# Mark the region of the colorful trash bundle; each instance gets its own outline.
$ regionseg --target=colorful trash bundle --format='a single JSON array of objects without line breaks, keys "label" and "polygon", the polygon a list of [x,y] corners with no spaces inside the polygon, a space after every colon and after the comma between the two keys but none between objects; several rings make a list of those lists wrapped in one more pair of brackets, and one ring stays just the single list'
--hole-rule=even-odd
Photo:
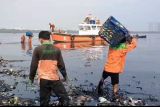
[{"label": "colorful trash bundle", "polygon": [[100,37],[104,39],[106,41],[112,46],[114,46],[112,47],[116,46],[121,43],[126,40],[126,38],[130,36],[129,31],[119,22],[112,16],[111,15],[103,25],[100,31],[99,32]]}]

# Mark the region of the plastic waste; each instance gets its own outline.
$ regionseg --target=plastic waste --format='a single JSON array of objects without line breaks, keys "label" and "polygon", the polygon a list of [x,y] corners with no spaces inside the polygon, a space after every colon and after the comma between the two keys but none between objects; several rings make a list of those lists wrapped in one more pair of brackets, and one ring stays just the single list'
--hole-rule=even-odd
[{"label": "plastic waste", "polygon": [[99,97],[99,103],[111,103],[111,102],[107,100],[107,99],[103,97]]}]

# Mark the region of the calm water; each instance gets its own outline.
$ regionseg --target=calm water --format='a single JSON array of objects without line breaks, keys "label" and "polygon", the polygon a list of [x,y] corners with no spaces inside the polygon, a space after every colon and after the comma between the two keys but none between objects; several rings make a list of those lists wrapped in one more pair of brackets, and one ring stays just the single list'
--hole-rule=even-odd
[{"label": "calm water", "polygon": [[[138,47],[132,52],[128,54],[126,64],[125,72],[120,77],[120,86],[121,90],[126,92],[130,96],[137,98],[141,98],[146,99],[150,105],[160,105],[160,70],[160,34],[148,34],[146,39],[139,39],[138,43]],[[78,49],[66,50],[62,50],[62,54],[65,62],[68,75],[71,80],[75,80],[73,82],[74,85],[89,85],[92,83],[96,86],[98,82],[101,77],[103,68],[105,62],[108,46],[94,46],[90,47],[86,47]],[[29,73],[29,69],[32,52],[26,44],[25,48],[21,46],[20,42],[20,38],[21,34],[11,34],[3,33],[5,34],[0,33],[0,47],[0,54],[4,59],[13,60],[27,60],[23,62],[12,63],[14,69],[20,69],[18,68],[25,69],[23,73],[27,74]],[[13,92],[20,96],[27,98],[33,98],[38,97],[38,93],[35,92],[30,90],[25,88],[27,87],[23,84],[28,80],[21,78],[9,77],[0,75],[0,80],[6,80],[7,83],[11,84],[15,81],[21,82]],[[36,33],[33,39],[33,45],[32,49],[39,44]],[[147,99],[152,97],[159,101],[151,102]],[[110,82],[110,78],[108,78],[109,84]]]}]

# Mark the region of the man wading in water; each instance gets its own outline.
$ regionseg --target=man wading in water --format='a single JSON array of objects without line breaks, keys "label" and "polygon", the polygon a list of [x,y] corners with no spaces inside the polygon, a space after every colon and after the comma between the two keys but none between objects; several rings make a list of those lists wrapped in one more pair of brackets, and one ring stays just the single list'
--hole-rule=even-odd
[{"label": "man wading in water", "polygon": [[50,32],[46,31],[41,31],[39,34],[39,39],[42,45],[35,48],[33,53],[31,65],[30,69],[30,73],[29,78],[31,81],[33,83],[35,75],[36,75],[36,71],[38,71],[38,75],[40,83],[40,105],[43,106],[48,106],[49,104],[51,94],[52,90],[60,99],[59,98],[61,106],[66,106],[69,104],[69,100],[68,95],[62,83],[58,74],[58,68],[59,70],[63,76],[65,81],[69,80],[68,79],[65,67],[61,53],[61,52],[58,48],[54,47],[52,43],[50,41]]}]

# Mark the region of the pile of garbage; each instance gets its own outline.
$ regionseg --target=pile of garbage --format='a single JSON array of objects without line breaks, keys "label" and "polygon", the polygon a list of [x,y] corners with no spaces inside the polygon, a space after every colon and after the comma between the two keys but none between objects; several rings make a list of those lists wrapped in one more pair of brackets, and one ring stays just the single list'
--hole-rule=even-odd
[{"label": "pile of garbage", "polygon": [[[7,84],[5,81],[6,80],[0,80],[0,106],[28,106],[39,105],[39,101],[37,100],[23,98],[19,97],[12,93],[13,90],[15,90],[18,84],[18,82],[14,82],[14,84],[12,85]],[[0,71],[1,77],[3,76],[7,76],[5,75],[9,76],[22,77],[26,77],[26,76],[22,71],[24,70],[12,70],[14,69],[10,66],[12,65],[9,65],[9,61],[5,60],[1,57],[0,58]]]},{"label": "pile of garbage", "polygon": [[16,76],[21,77],[25,77],[23,78],[27,77],[27,75],[20,73],[25,70],[14,70],[11,68],[6,68],[8,69],[4,69],[0,70],[0,74],[4,74],[10,76],[14,76],[18,77]]},{"label": "pile of garbage", "polygon": [[[110,100],[112,99],[110,94],[107,94],[112,92],[111,89],[105,89],[107,93],[105,93],[106,96],[99,97],[96,92],[96,87],[93,83],[89,83],[87,79],[85,82],[86,86],[85,84],[76,86],[71,83],[71,80],[69,83],[65,84],[66,89],[68,93],[70,100],[70,106],[144,106],[146,105],[144,101],[140,99],[134,99],[130,97],[125,97],[121,95],[120,94],[120,98],[114,101]],[[40,105],[39,101],[39,97],[37,101],[37,99],[30,99],[22,98],[12,93],[11,91],[15,90],[17,86],[18,82],[16,82],[12,85],[6,84],[4,80],[0,80],[0,106],[38,106]],[[9,67],[5,67],[5,68],[3,66],[1,67],[2,64],[6,65],[7,63],[1,57],[0,59],[0,74],[4,74],[8,76],[8,77],[12,75],[12,76],[25,77],[23,74],[22,70],[12,70],[16,68],[13,68],[5,69]],[[96,56],[101,55],[101,49],[99,50],[87,50],[88,54],[88,59],[90,56],[89,54],[93,55],[92,51],[97,51],[97,53],[95,57],[93,57],[90,59],[88,60],[98,60],[95,58],[99,58]],[[53,101],[52,99],[50,104],[53,106],[55,106],[59,104],[58,98],[54,100]],[[30,90],[34,89],[34,87],[29,87],[29,91]],[[79,81],[76,78],[73,80],[72,81]],[[37,89],[34,91],[39,92]],[[26,85],[28,84],[26,81]],[[110,87],[112,86],[108,86],[106,87]],[[55,95],[54,97],[56,97]]]},{"label": "pile of garbage", "polygon": [[9,63],[6,61],[1,57],[0,58],[0,67],[7,67],[5,66]]},{"label": "pile of garbage", "polygon": [[15,67],[15,69],[11,66],[13,65],[8,63],[10,62],[8,60],[4,60],[1,56],[0,59],[0,74],[4,74],[10,76],[20,77],[24,77],[25,78],[29,76],[25,74],[22,72],[26,70],[19,69],[16,69]]},{"label": "pile of garbage", "polygon": [[[120,95],[120,97],[119,98],[115,100],[110,100],[113,98],[109,98],[110,96],[111,95],[102,96],[104,97],[99,97],[96,92],[96,91],[95,87],[92,88],[95,89],[95,90],[85,90],[83,86],[79,85],[81,86],[75,86],[71,84],[68,84],[67,88],[66,86],[65,86],[67,90],[70,100],[70,106],[144,106],[146,105],[144,101],[140,99],[133,99],[132,97],[128,97]],[[56,100],[50,104],[55,106],[58,105],[59,102],[60,101]]]},{"label": "pile of garbage", "polygon": [[110,101],[103,97],[99,97],[99,104],[97,105],[102,106],[145,106],[146,105],[144,101],[139,99],[134,99],[130,97],[129,97],[125,99],[118,99],[115,101]]},{"label": "pile of garbage", "polygon": [[39,105],[39,101],[38,100],[26,99],[18,97],[13,95],[14,96],[8,96],[2,97],[2,95],[0,95],[0,106],[38,106]]},{"label": "pile of garbage", "polygon": [[15,82],[15,84],[13,85],[9,85],[4,82],[4,80],[0,80],[0,106],[27,106],[38,105],[39,103],[39,101],[37,100],[29,99],[21,98],[10,92],[13,91],[15,88],[16,90],[16,87],[18,83],[19,82]]}]

